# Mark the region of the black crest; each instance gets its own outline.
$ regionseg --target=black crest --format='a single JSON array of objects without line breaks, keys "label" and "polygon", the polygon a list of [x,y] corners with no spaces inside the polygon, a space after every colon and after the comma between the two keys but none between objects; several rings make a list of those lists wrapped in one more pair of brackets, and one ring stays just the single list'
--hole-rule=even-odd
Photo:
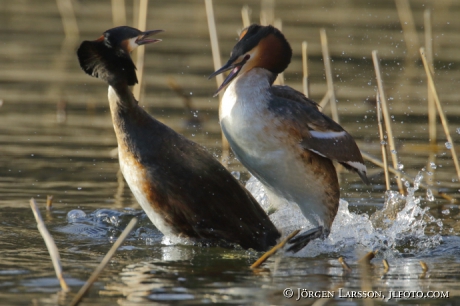
[{"label": "black crest", "polygon": [[251,50],[258,45],[261,40],[266,37],[272,34],[278,38],[282,44],[283,48],[282,52],[284,54],[283,58],[287,59],[285,66],[279,71],[272,71],[276,73],[281,73],[288,65],[292,56],[292,50],[289,43],[284,36],[281,31],[270,25],[266,26],[256,25],[258,24],[252,24],[252,25],[244,29],[241,34],[240,39],[234,47],[232,51],[230,60],[236,60],[240,56]]},{"label": "black crest", "polygon": [[125,82],[129,85],[133,85],[137,83],[136,68],[130,56],[123,47],[123,42],[128,39],[135,37],[141,33],[136,29],[128,27],[119,27],[107,31],[98,39],[94,41],[83,41],[78,50],[77,54],[81,68],[88,74],[95,77],[103,80],[112,85],[119,82]]}]

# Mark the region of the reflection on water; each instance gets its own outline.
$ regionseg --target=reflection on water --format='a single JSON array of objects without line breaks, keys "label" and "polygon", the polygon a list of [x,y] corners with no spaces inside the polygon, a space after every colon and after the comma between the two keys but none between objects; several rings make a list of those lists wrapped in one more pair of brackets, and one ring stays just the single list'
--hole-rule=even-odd
[{"label": "reflection on water", "polygon": [[[342,248],[332,247],[333,242],[315,243],[310,246],[310,257],[274,257],[266,265],[270,272],[254,273],[247,268],[260,254],[245,251],[163,244],[161,235],[144,215],[119,174],[118,161],[112,152],[116,144],[107,103],[107,90],[105,84],[87,76],[79,69],[74,50],[80,40],[96,38],[112,25],[111,1],[71,0],[81,36],[64,38],[62,21],[55,1],[0,1],[0,63],[0,186],[0,300],[19,305],[28,304],[49,305],[62,304],[70,297],[56,293],[59,289],[48,254],[28,206],[28,199],[33,196],[43,204],[48,194],[55,195],[54,209],[43,216],[59,247],[67,281],[74,291],[81,286],[107,251],[114,239],[134,215],[142,217],[139,225],[94,286],[85,301],[98,305],[119,303],[128,304],[150,302],[196,304],[211,302],[241,304],[273,304],[300,303],[282,296],[284,288],[303,288],[311,290],[361,289],[361,278],[356,260],[365,252],[381,244],[385,237],[396,242],[390,253],[378,254],[370,278],[374,290],[449,290],[452,295],[459,295],[459,264],[457,257],[460,247],[459,206],[440,198],[434,199],[422,189],[414,190],[418,208],[406,206],[410,201],[392,196],[392,200],[406,208],[406,216],[417,210],[426,217],[416,224],[408,223],[403,230],[384,218],[373,220],[379,237],[373,242],[356,246],[366,238],[361,230],[370,220],[361,213],[371,215],[384,204],[385,187],[381,170],[368,163],[372,186],[363,186],[354,174],[341,173],[342,198],[348,202],[349,213],[357,224],[350,239],[340,239]],[[459,185],[441,127],[437,128],[438,146],[428,147],[425,75],[420,63],[406,56],[413,48],[407,49],[394,1],[304,1],[288,0],[275,2],[275,17],[283,20],[283,29],[294,50],[293,60],[285,75],[287,84],[301,91],[301,68],[300,43],[308,40],[311,97],[320,102],[326,90],[318,29],[324,26],[327,31],[341,124],[355,137],[361,149],[375,156],[380,154],[375,111],[375,77],[371,57],[371,50],[379,49],[386,92],[389,101],[400,164],[411,178],[425,166],[424,181],[457,198]],[[147,28],[164,28],[163,42],[146,50],[145,86],[141,101],[151,114],[187,137],[202,144],[218,158],[220,151],[220,131],[217,121],[218,100],[211,97],[216,83],[206,79],[213,69],[204,5],[201,1],[161,1],[150,2]],[[460,78],[459,59],[459,5],[454,1],[433,1],[411,0],[411,5],[419,41],[423,43],[423,10],[432,7],[433,22],[435,81],[448,119],[455,144],[459,141],[458,82]],[[216,22],[223,58],[227,56],[235,42],[237,30],[241,29],[240,12],[242,5],[248,4],[252,10],[251,20],[259,19],[260,1],[220,1],[215,1]],[[250,177],[236,160],[230,159],[230,170],[241,172],[242,182]],[[382,277],[381,259],[391,253],[390,271]],[[126,1],[128,23],[132,24],[136,1]],[[363,302],[335,298],[327,305],[349,305]],[[345,273],[336,259],[344,255],[353,272]],[[431,270],[422,276],[418,260],[426,261]],[[436,154],[436,160],[427,166],[430,149]],[[410,232],[427,239],[405,239]],[[174,83],[183,89],[179,95],[170,88]],[[424,302],[412,298],[406,305]],[[443,300],[434,300],[430,304],[445,304]],[[314,299],[301,301],[312,305]],[[460,301],[450,298],[452,306]]]}]

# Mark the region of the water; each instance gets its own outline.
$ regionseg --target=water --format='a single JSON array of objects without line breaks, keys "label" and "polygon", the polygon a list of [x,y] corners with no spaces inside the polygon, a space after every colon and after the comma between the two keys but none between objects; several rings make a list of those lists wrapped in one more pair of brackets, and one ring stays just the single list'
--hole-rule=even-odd
[{"label": "water", "polygon": [[[340,213],[327,240],[313,242],[296,257],[280,252],[263,266],[265,270],[251,271],[248,267],[261,255],[257,252],[172,244],[159,233],[140,209],[121,176],[115,152],[116,144],[107,103],[107,87],[99,81],[84,75],[76,62],[75,51],[80,40],[97,38],[105,30],[113,26],[110,1],[73,1],[81,37],[65,39],[61,19],[55,1],[0,1],[1,48],[0,53],[0,250],[0,305],[66,305],[72,296],[61,293],[44,242],[37,229],[28,202],[33,196],[43,208],[47,195],[54,195],[53,210],[41,213],[60,251],[65,278],[74,293],[80,288],[133,215],[139,218],[138,225],[89,292],[84,302],[96,305],[157,303],[198,304],[215,302],[221,304],[314,304],[313,297],[297,301],[283,297],[284,289],[330,290],[337,294],[327,305],[353,305],[371,301],[378,305],[381,300],[353,300],[338,297],[339,290],[360,290],[366,285],[387,295],[390,290],[449,291],[450,296],[460,296],[458,205],[438,196],[437,189],[457,199],[459,187],[449,148],[459,141],[458,81],[460,77],[457,33],[460,28],[458,3],[433,2],[433,23],[437,90],[451,126],[452,143],[448,146],[440,124],[437,129],[438,146],[428,146],[425,73],[418,63],[411,67],[394,3],[390,1],[277,1],[274,14],[283,20],[283,29],[294,50],[293,60],[285,75],[287,84],[301,91],[301,41],[308,40],[311,97],[320,102],[326,90],[318,31],[321,26],[327,30],[341,125],[354,136],[363,151],[380,157],[380,145],[375,109],[375,74],[372,66],[371,51],[378,48],[397,147],[399,169],[417,182],[403,181],[408,195],[400,196],[395,193],[396,180],[392,179],[393,192],[385,192],[383,171],[367,162],[372,186],[365,186],[354,173],[340,173],[342,199]],[[216,158],[220,157],[220,130],[217,123],[218,102],[212,95],[216,88],[215,81],[206,78],[214,71],[203,2],[163,1],[149,2],[147,28],[167,30],[161,36],[163,42],[146,49],[145,88],[140,102],[151,114],[184,135],[205,146]],[[241,25],[240,10],[244,3],[252,8],[252,21],[259,17],[260,0],[248,1],[215,1],[216,20],[223,60],[227,59]],[[423,38],[423,11],[428,5],[422,1],[411,1],[419,37]],[[459,298],[447,299],[405,299],[404,304],[456,305]],[[378,250],[367,277],[357,262],[366,252]],[[229,168],[244,183],[250,178],[245,170],[231,155]],[[184,96],[179,96],[168,86],[171,77],[192,101],[192,109],[187,108]],[[295,216],[282,223],[286,231],[305,225]],[[128,24],[133,22],[133,2],[126,0]],[[351,272],[345,271],[337,260],[342,255],[350,266]],[[388,259],[390,270],[384,274],[382,259]],[[427,263],[429,270],[423,273],[420,260]],[[394,299],[385,304],[391,305],[402,299]],[[422,187],[428,183],[431,194]]]}]

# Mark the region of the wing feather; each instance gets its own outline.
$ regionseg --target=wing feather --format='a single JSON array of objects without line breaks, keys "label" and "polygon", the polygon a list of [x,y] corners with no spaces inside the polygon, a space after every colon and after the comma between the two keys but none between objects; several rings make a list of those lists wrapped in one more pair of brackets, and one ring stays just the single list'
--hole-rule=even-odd
[{"label": "wing feather", "polygon": [[366,174],[367,170],[362,157],[361,153],[352,136],[345,131],[341,126],[319,111],[318,104],[307,98],[301,93],[287,86],[272,86],[271,90],[272,98],[269,103],[269,108],[287,125],[293,128],[297,134],[301,137],[300,142],[301,146],[305,149],[338,162],[348,169],[356,172],[366,184],[370,184]]}]

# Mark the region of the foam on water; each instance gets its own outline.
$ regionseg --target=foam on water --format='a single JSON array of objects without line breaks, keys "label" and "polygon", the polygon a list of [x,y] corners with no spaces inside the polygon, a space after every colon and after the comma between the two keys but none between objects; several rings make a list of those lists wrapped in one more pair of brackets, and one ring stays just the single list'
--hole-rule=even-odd
[{"label": "foam on water", "polygon": [[[349,212],[348,203],[341,199],[338,212],[333,224],[330,235],[324,241],[319,239],[313,241],[294,256],[316,256],[320,254],[340,252],[348,252],[355,253],[357,249],[368,250],[373,250],[377,249],[386,256],[397,256],[403,254],[419,253],[433,248],[441,243],[442,239],[439,233],[442,228],[442,222],[429,214],[428,207],[422,208],[420,204],[422,199],[414,194],[424,176],[420,172],[415,179],[413,188],[406,181],[407,193],[406,197],[394,191],[387,191],[383,209],[378,211],[371,216]],[[270,204],[270,194],[266,193],[261,183],[256,178],[251,177],[246,186],[268,214],[273,223],[286,235],[292,231],[300,228],[307,230],[314,227],[304,218],[296,203],[282,202],[278,210],[274,210]],[[440,229],[431,235],[425,235],[426,226],[434,224]]]}]

